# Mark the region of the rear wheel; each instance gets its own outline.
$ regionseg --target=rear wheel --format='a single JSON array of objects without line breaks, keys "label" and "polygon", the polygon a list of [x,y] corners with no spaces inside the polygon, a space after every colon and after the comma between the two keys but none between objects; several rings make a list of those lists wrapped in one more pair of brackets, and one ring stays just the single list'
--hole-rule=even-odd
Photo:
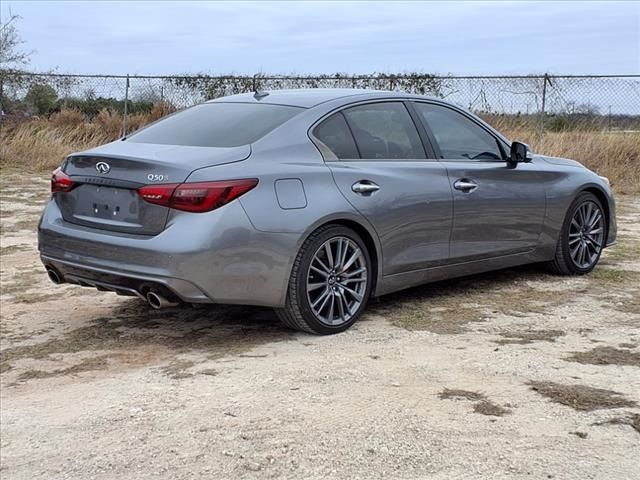
[{"label": "rear wheel", "polygon": [[578,275],[587,273],[593,270],[599,260],[606,238],[606,217],[602,205],[596,196],[588,192],[582,192],[574,201],[568,211],[558,240],[555,258],[550,264],[551,269],[557,273],[567,275]]},{"label": "rear wheel", "polygon": [[275,310],[282,322],[291,328],[321,335],[331,334],[341,332],[353,325],[366,305],[370,294],[372,282],[372,273],[370,257],[366,247],[359,235],[349,228],[338,225],[328,225],[317,230],[305,241],[295,260],[289,283],[285,308]]}]

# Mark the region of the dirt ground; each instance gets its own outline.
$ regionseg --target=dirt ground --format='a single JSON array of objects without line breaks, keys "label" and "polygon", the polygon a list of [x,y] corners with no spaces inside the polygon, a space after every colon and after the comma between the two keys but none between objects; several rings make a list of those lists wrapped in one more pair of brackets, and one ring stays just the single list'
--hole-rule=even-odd
[{"label": "dirt ground", "polygon": [[269,309],[219,306],[174,308],[155,312],[138,300],[74,286],[54,286],[47,279],[36,252],[36,223],[49,189],[44,179],[4,176],[1,194],[2,217],[1,256],[1,475],[2,479],[381,478],[495,478],[637,479],[640,472],[640,198],[619,198],[619,244],[606,252],[600,265],[589,277],[567,278],[552,276],[537,266],[520,268],[416,288],[373,301],[363,319],[347,333],[329,337],[316,337],[284,330]]}]

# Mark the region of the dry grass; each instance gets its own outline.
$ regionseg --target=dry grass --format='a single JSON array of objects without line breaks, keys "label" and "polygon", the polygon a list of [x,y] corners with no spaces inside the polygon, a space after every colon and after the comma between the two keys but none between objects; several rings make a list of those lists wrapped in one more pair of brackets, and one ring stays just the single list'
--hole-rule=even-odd
[{"label": "dry grass", "polygon": [[484,415],[491,416],[503,416],[511,412],[510,410],[502,407],[488,400],[485,400],[474,404],[474,412]]},{"label": "dry grass", "polygon": [[445,388],[439,395],[439,399],[463,399],[471,401],[477,401],[486,400],[486,396],[483,394],[478,392],[468,391],[460,389],[451,389]]},{"label": "dry grass", "polygon": [[458,389],[450,389],[446,388],[438,395],[441,400],[465,400],[477,402],[473,404],[473,412],[489,416],[504,416],[512,411],[494,403],[488,399],[484,394],[477,392]]},{"label": "dry grass", "polygon": [[79,111],[70,109],[64,109],[59,112],[54,114],[50,118],[50,123],[54,128],[77,127],[88,121],[87,120],[87,117]]},{"label": "dry grass", "polygon": [[584,364],[603,365],[620,365],[640,367],[640,352],[635,352],[628,350],[623,350],[612,347],[597,347],[591,350],[582,352],[576,352],[565,360]]},{"label": "dry grass", "polygon": [[532,343],[536,341],[540,341],[555,342],[556,338],[566,335],[564,331],[550,329],[548,330],[532,330],[508,332],[499,333],[501,334],[499,335],[505,338],[497,340],[493,342],[501,345],[516,344],[522,345]]},{"label": "dry grass", "polygon": [[527,383],[533,390],[557,403],[568,406],[576,410],[583,411],[592,411],[598,409],[606,409],[636,406],[636,402],[627,399],[620,393],[614,391],[581,385],[567,385],[543,381],[532,381]]},{"label": "dry grass", "polygon": [[615,417],[611,419],[604,421],[592,424],[598,426],[611,425],[627,425],[631,427],[639,433],[640,433],[640,414],[632,413],[625,417]]},{"label": "dry grass", "polygon": [[[14,124],[3,124],[0,128],[0,167],[18,168],[31,172],[49,171],[59,166],[63,159],[71,153],[86,150],[115,140],[122,135],[123,116],[119,113],[104,109],[91,121],[79,111],[64,109],[48,118]],[[157,104],[149,114],[138,113],[128,117],[128,132],[134,131],[176,110],[167,104]]]},{"label": "dry grass", "polygon": [[[70,153],[85,150],[116,139],[122,134],[122,115],[104,109],[91,122],[79,112],[71,110],[63,110],[50,118],[13,125],[4,124],[0,129],[0,167],[17,167],[34,172],[50,170],[59,165],[64,157]],[[576,159],[600,174],[609,177],[618,193],[640,193],[640,133],[631,133],[588,131],[547,132],[541,141],[537,129],[514,118],[495,117],[488,120],[499,130],[512,139],[516,139],[529,143],[536,152],[548,155]],[[149,114],[130,114],[128,121],[129,131],[133,131],[174,111],[170,105],[157,104]]]},{"label": "dry grass", "polygon": [[5,167],[19,168],[26,171],[37,172],[51,170],[59,166],[64,158],[71,153],[88,149],[113,140],[98,123],[83,123],[75,125],[54,126],[49,120],[39,120],[14,126],[2,126],[0,133],[0,166]]},{"label": "dry grass", "polygon": [[529,128],[520,128],[512,125],[494,125],[510,139],[522,141],[529,144],[536,153],[558,157],[575,159],[600,175],[608,177],[617,193],[636,194],[640,192],[640,133],[636,132],[629,133],[600,131],[581,131],[547,132],[541,140],[538,132]]}]

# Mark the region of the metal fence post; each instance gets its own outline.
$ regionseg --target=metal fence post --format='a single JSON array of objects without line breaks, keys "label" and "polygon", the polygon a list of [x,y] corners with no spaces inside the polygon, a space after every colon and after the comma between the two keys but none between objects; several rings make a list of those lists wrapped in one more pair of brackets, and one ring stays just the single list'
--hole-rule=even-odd
[{"label": "metal fence post", "polygon": [[544,124],[545,116],[546,98],[547,82],[551,87],[551,83],[549,75],[545,72],[543,79],[542,100],[540,116],[540,120],[539,141],[541,141],[544,135]]},{"label": "metal fence post", "polygon": [[128,100],[130,81],[129,75],[128,73],[126,77],[125,92],[125,98],[123,118],[123,131],[122,135],[124,138],[127,134],[128,107]]}]

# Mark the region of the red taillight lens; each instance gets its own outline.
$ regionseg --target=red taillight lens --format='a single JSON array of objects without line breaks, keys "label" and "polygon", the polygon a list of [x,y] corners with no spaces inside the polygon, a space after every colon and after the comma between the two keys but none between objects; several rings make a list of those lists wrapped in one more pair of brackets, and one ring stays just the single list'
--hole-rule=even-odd
[{"label": "red taillight lens", "polygon": [[158,185],[150,185],[138,189],[138,194],[147,202],[168,207],[173,193],[179,184],[162,184]]},{"label": "red taillight lens", "polygon": [[75,185],[71,178],[62,171],[60,167],[52,172],[51,181],[51,193],[60,192],[67,192],[71,190]]},{"label": "red taillight lens", "polygon": [[255,187],[258,183],[258,179],[243,179],[237,180],[192,183],[176,184],[152,185],[140,188],[138,192],[145,201],[188,212],[205,212],[213,210],[222,206],[237,198]]}]

